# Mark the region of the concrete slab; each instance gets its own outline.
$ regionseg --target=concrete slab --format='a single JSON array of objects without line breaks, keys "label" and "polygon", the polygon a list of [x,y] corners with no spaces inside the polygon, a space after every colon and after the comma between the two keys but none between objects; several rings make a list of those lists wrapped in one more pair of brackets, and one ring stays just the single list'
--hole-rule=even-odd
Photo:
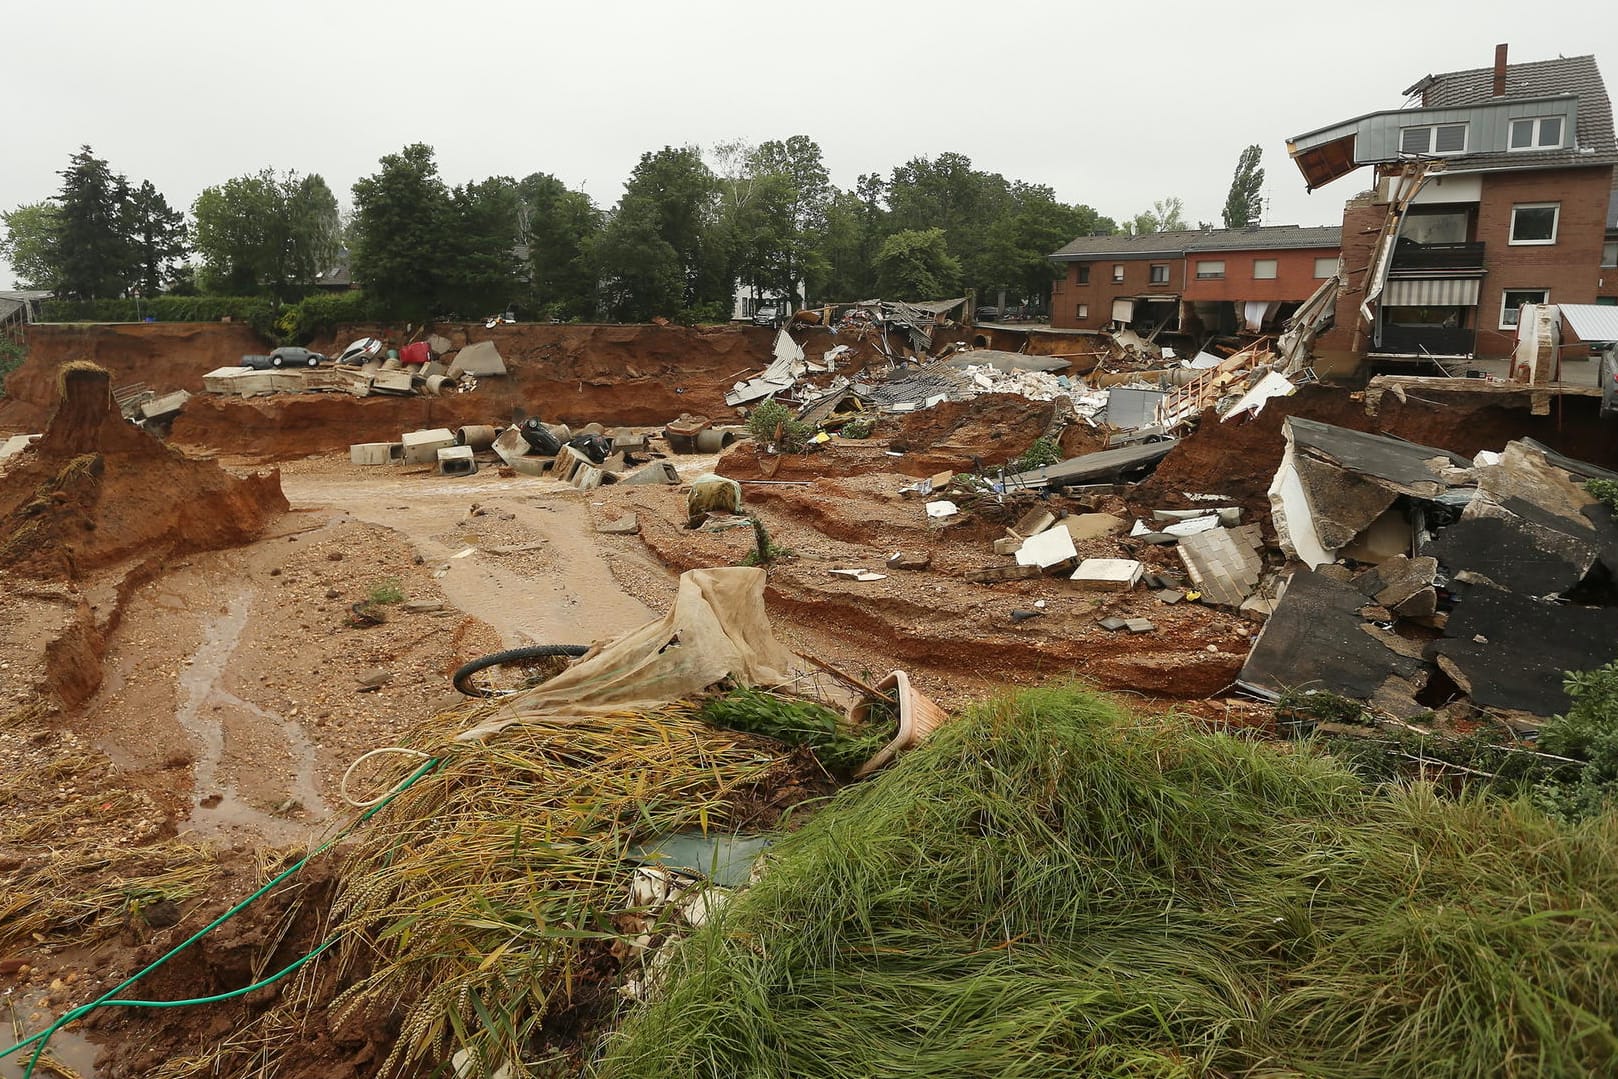
[{"label": "concrete slab", "polygon": [[396,459],[395,448],[401,444],[381,442],[375,443],[351,444],[350,449],[350,459],[352,464],[370,466],[387,464]]},{"label": "concrete slab", "polygon": [[631,513],[614,520],[598,525],[596,531],[603,534],[621,535],[636,534],[640,531],[637,514]]},{"label": "concrete slab", "polygon": [[1084,559],[1069,578],[1076,586],[1089,590],[1112,591],[1124,591],[1132,589],[1140,580],[1144,573],[1144,567],[1139,561],[1127,559],[1096,559]]},{"label": "concrete slab", "polygon": [[383,370],[372,376],[370,387],[373,392],[401,396],[414,394],[415,381],[411,372],[406,370]]},{"label": "concrete slab", "polygon": [[592,490],[602,485],[606,474],[602,469],[592,464],[585,463],[576,468],[569,482],[578,489],[584,491]]},{"label": "concrete slab", "polygon": [[142,404],[139,409],[140,418],[144,420],[153,420],[177,414],[191,397],[190,393],[182,389],[155,398]]},{"label": "concrete slab", "polygon": [[1263,564],[1250,526],[1235,530],[1218,528],[1182,539],[1178,551],[1192,581],[1206,603],[1237,607],[1255,590],[1262,574]]},{"label": "concrete slab", "polygon": [[1067,516],[1057,524],[1066,529],[1075,542],[1085,541],[1119,533],[1127,527],[1127,522],[1113,515],[1101,513],[1088,513]]},{"label": "concrete slab", "polygon": [[432,464],[438,461],[438,450],[455,446],[456,442],[454,433],[448,429],[440,428],[413,431],[404,433],[401,437],[403,461],[408,464]]},{"label": "concrete slab", "polygon": [[636,485],[647,484],[678,485],[680,481],[678,471],[672,463],[665,461],[656,461],[634,472],[620,478],[619,483]]},{"label": "concrete slab", "polygon": [[1019,536],[1007,536],[995,540],[993,544],[993,550],[995,554],[1004,556],[1016,554],[1025,541]]},{"label": "concrete slab", "polygon": [[467,345],[457,353],[449,368],[449,373],[453,375],[468,374],[478,378],[505,375],[507,371],[506,366],[494,342],[490,340]]},{"label": "concrete slab", "polygon": [[977,583],[991,583],[1003,581],[1036,578],[1042,576],[1044,571],[1040,567],[1033,565],[1003,565],[970,571],[965,574],[966,581]]},{"label": "concrete slab", "polygon": [[8,438],[4,443],[0,443],[0,460],[4,460],[17,454],[27,447],[40,439],[43,434],[24,434]]},{"label": "concrete slab", "polygon": [[1031,565],[1047,569],[1078,558],[1072,535],[1064,528],[1052,528],[1025,539],[1014,555],[1019,565]]},{"label": "concrete slab", "polygon": [[1144,618],[1130,618],[1125,621],[1125,628],[1132,633],[1142,633],[1155,631],[1155,624],[1149,620]]}]

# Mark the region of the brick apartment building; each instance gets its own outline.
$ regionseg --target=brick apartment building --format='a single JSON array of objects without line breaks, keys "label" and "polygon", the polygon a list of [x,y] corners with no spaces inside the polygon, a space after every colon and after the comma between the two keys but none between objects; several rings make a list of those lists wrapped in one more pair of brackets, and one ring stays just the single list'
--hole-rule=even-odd
[{"label": "brick apartment building", "polygon": [[1338,269],[1340,228],[1289,225],[1078,237],[1050,257],[1065,269],[1052,288],[1051,326],[1094,331],[1127,326],[1144,333],[1157,328],[1198,341],[1210,334],[1272,331]]},{"label": "brick apartment building", "polygon": [[[1379,366],[1428,363],[1428,358],[1507,358],[1514,347],[1518,309],[1525,303],[1618,303],[1618,245],[1609,240],[1615,209],[1614,165],[1618,159],[1611,106],[1592,55],[1510,65],[1500,45],[1495,66],[1428,76],[1407,89],[1408,107],[1370,113],[1289,139],[1289,151],[1311,190],[1370,164],[1375,187],[1347,201],[1342,227],[1345,288],[1339,298],[1334,327],[1316,342],[1316,367],[1324,371],[1357,366],[1366,358]],[[1426,176],[1401,214],[1396,208],[1423,172]],[[1379,238],[1387,228],[1386,259],[1377,258]]]}]

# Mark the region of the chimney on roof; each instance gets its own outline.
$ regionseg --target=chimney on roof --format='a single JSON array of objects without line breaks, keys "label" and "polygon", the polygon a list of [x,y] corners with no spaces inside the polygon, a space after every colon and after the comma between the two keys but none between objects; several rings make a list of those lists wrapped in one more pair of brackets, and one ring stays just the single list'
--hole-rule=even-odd
[{"label": "chimney on roof", "polygon": [[1506,78],[1508,46],[1507,42],[1496,45],[1492,92],[1494,97],[1501,97],[1505,95],[1506,89]]}]

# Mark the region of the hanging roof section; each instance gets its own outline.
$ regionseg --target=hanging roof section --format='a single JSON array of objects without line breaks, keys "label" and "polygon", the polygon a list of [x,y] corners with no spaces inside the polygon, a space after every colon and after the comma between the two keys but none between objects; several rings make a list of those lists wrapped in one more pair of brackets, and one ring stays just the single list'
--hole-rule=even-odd
[{"label": "hanging roof section", "polygon": [[[1465,150],[1445,155],[1450,173],[1610,165],[1618,162],[1618,139],[1615,135],[1611,104],[1593,55],[1508,65],[1505,95],[1494,97],[1492,67],[1428,76],[1405,91],[1422,94],[1420,107],[1375,111],[1289,138],[1288,149],[1311,191],[1364,165],[1410,160],[1414,155],[1403,152],[1399,136],[1403,129],[1416,126],[1464,123],[1468,125]],[[1560,116],[1574,136],[1553,149],[1508,150],[1510,120],[1542,116]]]},{"label": "hanging roof section", "polygon": [[1340,247],[1341,226],[1272,225],[1230,229],[1185,230],[1134,235],[1087,236],[1077,238],[1050,256],[1054,261],[1063,262],[1112,257],[1126,259],[1177,257],[1203,252],[1284,250]]}]

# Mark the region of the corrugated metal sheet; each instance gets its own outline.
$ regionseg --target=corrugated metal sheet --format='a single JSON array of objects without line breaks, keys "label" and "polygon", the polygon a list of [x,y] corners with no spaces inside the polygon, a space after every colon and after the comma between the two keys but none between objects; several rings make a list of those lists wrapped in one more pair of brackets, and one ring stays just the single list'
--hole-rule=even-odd
[{"label": "corrugated metal sheet", "polygon": [[1562,304],[1560,310],[1565,322],[1583,342],[1597,342],[1618,341],[1618,306],[1606,305]]},{"label": "corrugated metal sheet", "polygon": [[1387,282],[1381,301],[1383,306],[1415,306],[1468,307],[1478,305],[1480,282],[1477,278],[1452,279],[1395,279]]}]

